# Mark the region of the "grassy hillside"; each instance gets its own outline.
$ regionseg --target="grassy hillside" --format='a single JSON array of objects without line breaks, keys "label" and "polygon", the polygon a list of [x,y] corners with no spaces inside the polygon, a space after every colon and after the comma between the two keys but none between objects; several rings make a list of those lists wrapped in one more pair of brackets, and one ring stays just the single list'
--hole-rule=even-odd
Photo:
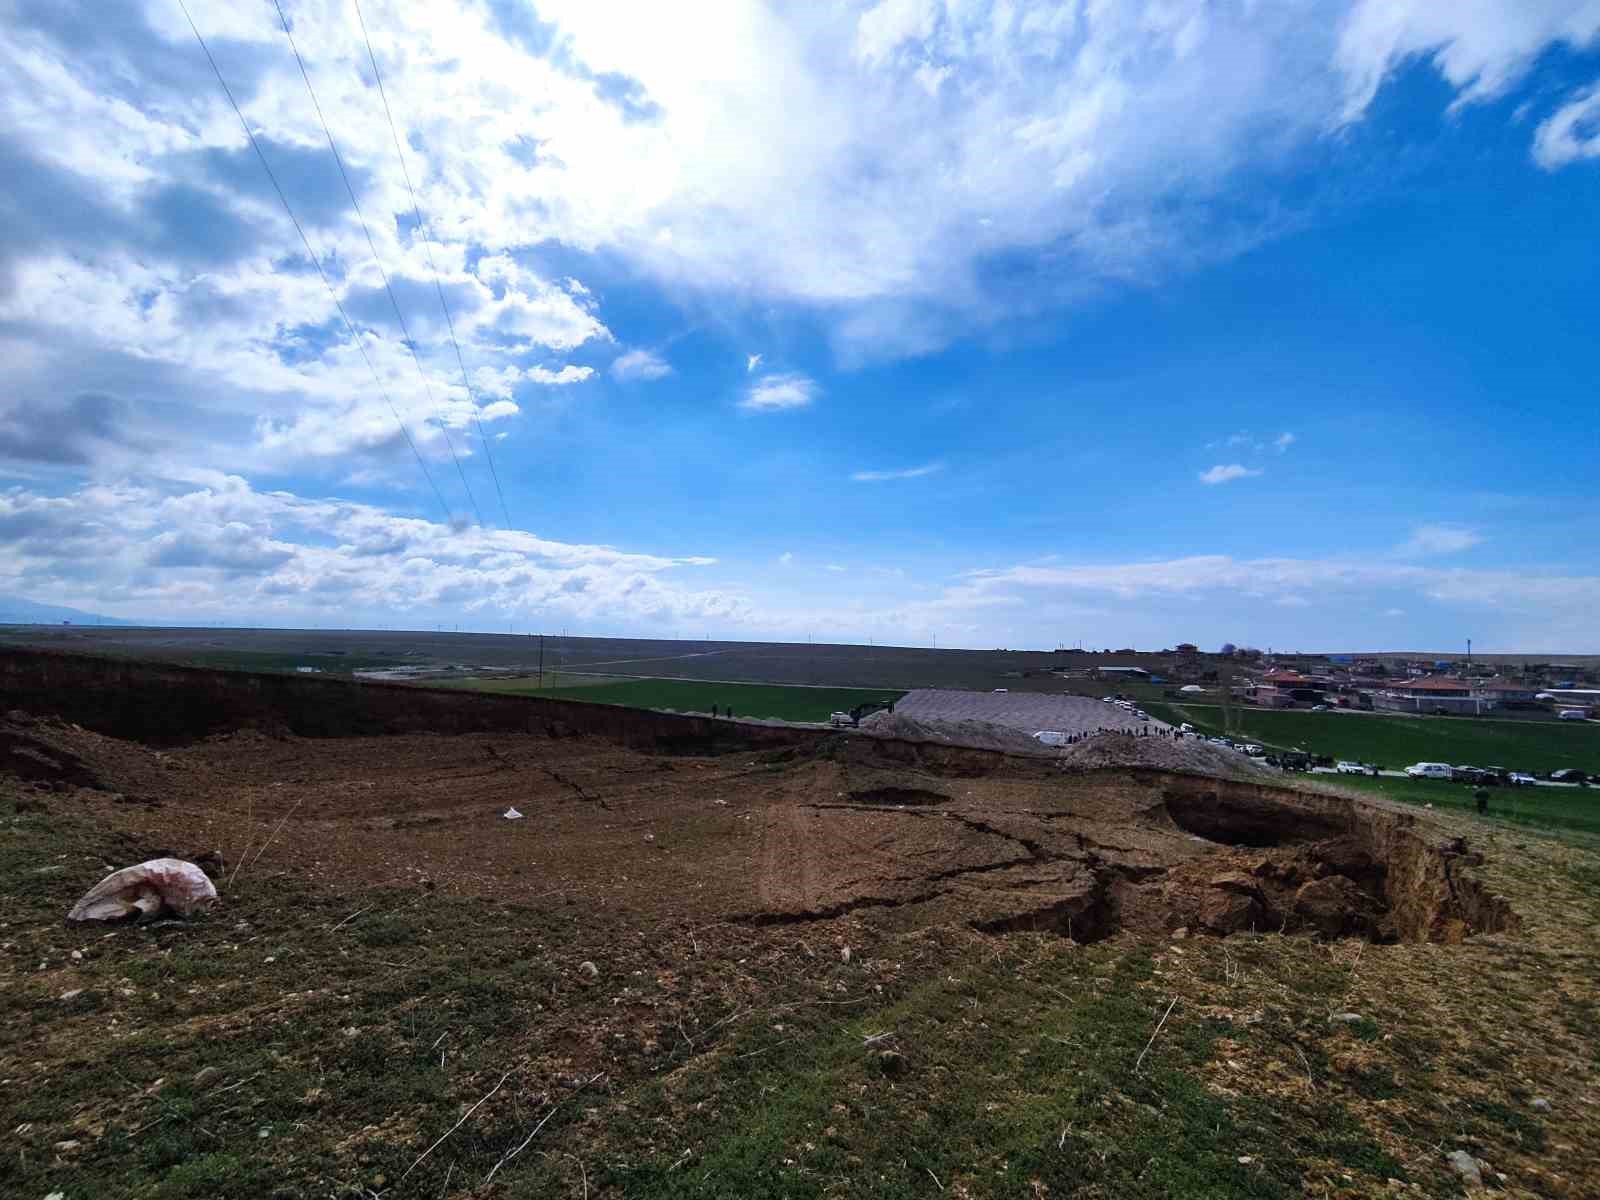
[{"label": "grassy hillside", "polygon": [[[1532,788],[1489,788],[1488,816],[1493,820],[1565,834],[1580,833],[1600,836],[1600,794],[1588,789]],[[1460,812],[1476,812],[1473,786],[1442,781],[1356,776],[1319,776],[1330,783],[1336,779],[1338,786],[1378,795],[1401,802]]]}]

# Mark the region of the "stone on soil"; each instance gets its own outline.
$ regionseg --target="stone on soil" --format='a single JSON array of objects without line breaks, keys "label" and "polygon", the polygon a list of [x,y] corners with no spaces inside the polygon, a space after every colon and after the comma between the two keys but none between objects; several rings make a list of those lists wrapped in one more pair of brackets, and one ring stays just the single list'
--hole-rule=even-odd
[{"label": "stone on soil", "polygon": [[1202,895],[1197,916],[1207,930],[1224,934],[1247,931],[1261,923],[1262,909],[1255,896],[1213,888]]},{"label": "stone on soil", "polygon": [[1482,1186],[1482,1174],[1477,1162],[1471,1154],[1463,1150],[1456,1150],[1447,1157],[1447,1161],[1464,1182],[1472,1186]]},{"label": "stone on soil", "polygon": [[1337,936],[1346,933],[1363,931],[1370,926],[1370,912],[1374,903],[1351,879],[1334,875],[1310,881],[1299,888],[1295,898],[1295,912],[1320,932],[1328,936]]}]

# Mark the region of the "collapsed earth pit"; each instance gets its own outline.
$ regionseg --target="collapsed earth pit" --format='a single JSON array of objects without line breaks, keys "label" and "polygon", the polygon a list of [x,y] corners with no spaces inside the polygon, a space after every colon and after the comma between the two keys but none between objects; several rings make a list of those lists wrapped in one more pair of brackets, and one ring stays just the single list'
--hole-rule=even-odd
[{"label": "collapsed earth pit", "polygon": [[741,918],[759,924],[814,921],[852,913],[893,926],[963,923],[986,932],[1051,931],[1088,943],[1124,930],[1157,936],[1181,929],[1220,936],[1251,931],[1395,941],[1458,941],[1469,933],[1509,929],[1516,919],[1504,901],[1487,893],[1469,870],[1480,861],[1462,842],[1440,842],[1411,816],[1349,799],[1260,784],[1147,770],[1111,770],[1075,774],[948,780],[903,770],[899,779],[834,792],[827,800],[789,802],[768,810],[763,831],[761,909]]},{"label": "collapsed earth pit", "polygon": [[1255,930],[1389,941],[1449,941],[1515,927],[1516,916],[1473,875],[1477,859],[1464,843],[1443,841],[1419,818],[1359,800],[1137,765],[1065,770],[1053,759],[842,736],[811,748],[747,746],[736,754],[680,755],[681,745],[635,749],[596,737],[497,732],[310,738],[233,732],[165,750],[18,712],[0,719],[0,773],[26,789],[26,805],[66,806],[150,846],[232,851],[268,840],[281,870],[334,888],[411,885],[510,902],[628,911],[645,920],[729,920],[754,926],[814,922],[847,916],[899,929],[958,924],[990,932],[1051,931],[1087,943],[1124,931],[1158,937],[1182,929],[1219,935]]}]

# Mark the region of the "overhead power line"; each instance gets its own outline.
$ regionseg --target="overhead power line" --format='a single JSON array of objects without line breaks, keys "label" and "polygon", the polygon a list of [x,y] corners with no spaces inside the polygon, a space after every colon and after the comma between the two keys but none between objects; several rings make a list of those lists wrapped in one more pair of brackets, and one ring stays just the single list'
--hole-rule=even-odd
[{"label": "overhead power line", "polygon": [[450,510],[397,409],[388,393],[359,333],[350,318],[320,259],[313,249],[303,227],[294,212],[254,133],[247,122],[208,45],[196,26],[184,0],[177,0],[225,95],[301,241],[308,257],[316,269],[359,352],[371,371],[378,389],[429,486],[439,503],[446,524],[450,523]]},{"label": "overhead power line", "polygon": [[353,0],[374,75],[411,201],[419,235],[422,239],[438,297],[467,394],[472,406],[473,421],[478,432],[500,504],[506,527],[510,528],[511,522],[487,435],[482,426],[475,394],[470,381],[431,247],[431,240],[428,236],[381,74],[362,12],[359,0]]},{"label": "overhead power line", "polygon": [[[329,125],[318,100],[305,63],[299,51],[280,0],[272,0],[344,184],[393,308],[405,343],[423,384],[430,408],[436,408],[430,383],[406,324],[395,294],[368,226]],[[444,420],[440,417],[438,424],[479,524],[483,524],[483,518]]]}]

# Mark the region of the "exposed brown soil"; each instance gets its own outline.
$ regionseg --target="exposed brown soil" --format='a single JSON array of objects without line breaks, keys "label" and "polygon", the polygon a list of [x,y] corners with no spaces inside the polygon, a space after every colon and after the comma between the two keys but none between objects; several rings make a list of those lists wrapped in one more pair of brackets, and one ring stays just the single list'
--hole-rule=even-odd
[{"label": "exposed brown soil", "polygon": [[[1223,1171],[1208,1194],[1371,1196],[1459,1193],[1444,1156],[1463,1146],[1491,1166],[1497,1195],[1596,1195],[1585,1122],[1594,1105],[1596,857],[1589,852],[1483,822],[1135,763],[1097,769],[916,741],[848,736],[714,757],[630,750],[593,737],[489,733],[304,739],[252,729],[162,750],[16,712],[0,720],[0,799],[12,886],[0,964],[0,1058],[6,1058],[5,1127],[18,1132],[9,1194],[132,1194],[172,1194],[199,1159],[233,1183],[184,1195],[384,1195],[405,1172],[415,1194],[660,1195],[692,1165],[699,1194],[804,1195],[818,1154],[832,1179],[903,1172],[906,1195],[936,1171],[951,1195],[983,1195],[1035,1140],[1047,1175],[1031,1195],[1136,1195],[1149,1167]],[[167,851],[208,861],[223,901],[207,918],[89,934],[60,920],[100,873]],[[959,1130],[947,1160],[907,1157],[926,1128]],[[514,1179],[484,1176],[533,1129],[542,1130]],[[721,1185],[750,1146],[771,1186]]]},{"label": "exposed brown soil", "polygon": [[15,712],[0,723],[0,749],[9,772],[123,827],[141,843],[189,856],[217,852],[227,872],[241,862],[331,886],[400,885],[515,901],[550,900],[635,914],[643,921],[730,921],[754,926],[824,921],[849,914],[897,929],[960,924],[984,931],[1051,930],[1085,943],[1116,933],[1302,931],[1386,940],[1458,940],[1468,932],[1506,929],[1516,918],[1462,869],[1474,863],[1464,844],[1431,844],[1406,816],[1348,800],[1144,768],[1064,772],[1057,766],[991,758],[935,759],[904,744],[851,737],[815,753],[751,752],[710,759],[648,755],[589,738],[513,734],[306,739],[243,731],[164,752]]}]

